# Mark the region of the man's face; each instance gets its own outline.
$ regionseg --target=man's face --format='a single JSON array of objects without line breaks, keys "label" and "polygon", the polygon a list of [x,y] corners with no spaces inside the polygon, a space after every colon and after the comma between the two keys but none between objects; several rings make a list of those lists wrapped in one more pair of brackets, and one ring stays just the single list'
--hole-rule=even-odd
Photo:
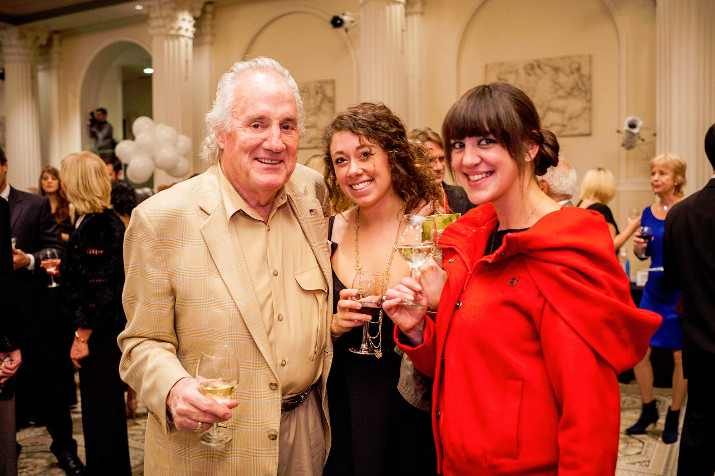
[{"label": "man's face", "polygon": [[122,175],[121,169],[119,172],[115,172],[114,167],[112,164],[106,164],[110,179],[111,180],[120,180],[121,178],[121,173]]},{"label": "man's face", "polygon": [[298,141],[298,125],[296,104],[293,92],[285,80],[276,73],[267,71],[249,71],[239,75],[234,84],[235,91],[229,131],[216,130],[216,140],[222,151],[221,164],[226,177],[243,199],[255,209],[270,206],[277,192],[289,179],[296,166]]},{"label": "man's face", "polygon": [[99,122],[105,122],[106,120],[106,114],[105,114],[101,111],[96,111],[95,114],[95,119]]},{"label": "man's face", "polygon": [[6,177],[8,168],[7,161],[5,164],[0,166],[0,192],[4,191],[6,184]]},{"label": "man's face", "polygon": [[430,165],[434,174],[435,182],[439,184],[444,180],[446,163],[445,162],[445,154],[443,149],[436,143],[431,141],[427,141],[423,144],[430,154]]}]

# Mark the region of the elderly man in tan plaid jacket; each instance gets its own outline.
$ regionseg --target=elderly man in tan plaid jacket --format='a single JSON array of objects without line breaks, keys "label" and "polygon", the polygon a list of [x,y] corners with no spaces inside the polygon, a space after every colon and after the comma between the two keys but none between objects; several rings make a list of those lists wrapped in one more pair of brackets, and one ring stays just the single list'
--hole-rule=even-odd
[{"label": "elderly man in tan plaid jacket", "polygon": [[[295,81],[283,67],[269,58],[259,58],[237,63],[220,80],[215,105],[207,117],[208,135],[202,146],[202,155],[213,163],[207,172],[151,197],[134,210],[125,238],[126,281],[123,298],[128,324],[118,340],[123,353],[120,370],[123,379],[136,390],[149,410],[145,448],[145,475],[320,475],[329,450],[330,436],[325,388],[332,357],[329,320],[332,284],[324,209],[327,200],[321,175],[296,163],[298,140],[302,125],[302,104]],[[239,358],[240,379],[230,401],[221,403],[201,394],[194,374],[201,351],[216,342],[233,346]],[[200,434],[222,421],[233,440],[220,448],[205,446],[199,440]]]}]

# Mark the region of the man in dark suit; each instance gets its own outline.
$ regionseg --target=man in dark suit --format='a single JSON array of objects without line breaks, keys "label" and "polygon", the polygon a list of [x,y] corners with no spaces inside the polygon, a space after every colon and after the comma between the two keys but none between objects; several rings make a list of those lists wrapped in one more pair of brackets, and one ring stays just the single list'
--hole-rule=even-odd
[{"label": "man in dark suit", "polygon": [[683,318],[683,340],[682,347],[684,375],[688,380],[688,400],[681,440],[678,467],[678,476],[712,476],[715,472],[715,373],[715,245],[715,127],[714,123],[709,129],[705,138],[706,155],[713,167],[713,176],[704,188],[673,206],[666,217],[663,247],[663,263],[666,276],[672,284],[682,290]]},{"label": "man in dark suit", "polygon": [[57,358],[48,350],[56,347],[55,342],[59,337],[55,331],[54,313],[46,313],[42,304],[52,300],[47,287],[48,275],[41,267],[40,251],[45,248],[55,248],[60,256],[64,247],[57,224],[51,212],[50,204],[47,198],[13,189],[7,182],[8,160],[0,147],[0,197],[7,201],[10,209],[11,235],[15,240],[13,252],[13,283],[15,287],[14,299],[17,304],[15,320],[20,323],[19,338],[22,349],[23,364],[17,374],[16,403],[20,415],[20,407],[24,405],[46,426],[53,440],[50,449],[57,458],[60,466],[68,475],[84,475],[84,466],[77,456],[77,443],[72,437],[72,424],[68,402],[60,383]]},{"label": "man in dark suit", "polygon": [[5,200],[0,200],[0,301],[2,308],[0,315],[0,475],[17,475],[17,455],[15,435],[15,421],[14,376],[21,362],[21,353],[16,335],[17,317],[14,308],[12,252],[10,228],[10,209]]}]

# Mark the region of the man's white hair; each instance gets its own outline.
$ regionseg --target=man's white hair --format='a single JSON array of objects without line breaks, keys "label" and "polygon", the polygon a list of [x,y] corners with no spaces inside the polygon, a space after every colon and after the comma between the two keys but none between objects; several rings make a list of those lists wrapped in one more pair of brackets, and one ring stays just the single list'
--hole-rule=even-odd
[{"label": "man's white hair", "polygon": [[299,134],[303,132],[304,128],[303,105],[297,84],[287,69],[275,60],[267,57],[258,57],[252,60],[238,62],[233,65],[229,71],[223,74],[218,83],[216,98],[211,109],[206,115],[206,122],[207,134],[201,145],[200,154],[203,159],[212,163],[217,163],[221,158],[222,150],[216,141],[216,132],[228,132],[231,126],[232,112],[234,100],[235,82],[242,73],[255,70],[272,71],[284,78],[295,95]]},{"label": "man's white hair", "polygon": [[549,185],[549,195],[552,196],[564,197],[564,199],[569,199],[572,197],[577,185],[577,174],[575,170],[563,156],[559,156],[559,163],[554,167],[549,167],[544,175],[538,178],[546,181]]}]

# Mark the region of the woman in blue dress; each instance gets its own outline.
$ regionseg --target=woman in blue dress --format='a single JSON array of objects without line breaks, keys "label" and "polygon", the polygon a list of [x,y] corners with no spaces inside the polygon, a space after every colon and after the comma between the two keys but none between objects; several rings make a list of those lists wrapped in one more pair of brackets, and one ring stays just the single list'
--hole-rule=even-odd
[{"label": "woman in blue dress", "polygon": [[[663,271],[650,271],[639,307],[659,313],[664,318],[661,326],[651,339],[650,345],[672,349],[674,362],[672,401],[666,417],[662,438],[665,443],[677,442],[680,409],[687,390],[687,383],[683,376],[682,355],[682,318],[676,313],[675,308],[681,294],[680,290],[668,286],[663,278]],[[653,205],[644,209],[641,219],[641,226],[648,226],[652,231],[652,239],[647,242],[639,232],[634,239],[634,253],[640,260],[651,259],[651,268],[662,268],[662,250],[665,218],[669,209],[683,198],[683,187],[685,183],[686,163],[674,154],[662,154],[650,160],[651,180],[651,187],[658,199]],[[633,368],[639,386],[643,404],[642,412],[637,422],[626,430],[628,434],[643,434],[648,426],[658,421],[658,412],[653,394],[653,371],[650,361],[651,347],[642,360]]]}]

